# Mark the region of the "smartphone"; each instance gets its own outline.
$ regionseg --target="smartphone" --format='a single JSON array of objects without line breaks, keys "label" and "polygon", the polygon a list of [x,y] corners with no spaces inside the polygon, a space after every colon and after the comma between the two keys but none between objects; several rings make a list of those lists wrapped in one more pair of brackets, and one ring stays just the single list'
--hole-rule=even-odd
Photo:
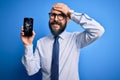
[{"label": "smartphone", "polygon": [[24,36],[29,36],[27,37],[32,36],[33,26],[33,18],[29,18],[28,17],[24,18],[23,28],[24,30]]}]

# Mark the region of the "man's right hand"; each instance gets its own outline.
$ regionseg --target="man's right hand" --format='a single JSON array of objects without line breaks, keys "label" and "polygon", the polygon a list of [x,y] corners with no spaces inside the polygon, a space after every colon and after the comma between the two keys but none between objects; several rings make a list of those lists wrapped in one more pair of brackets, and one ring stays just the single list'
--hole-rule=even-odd
[{"label": "man's right hand", "polygon": [[35,33],[36,32],[32,31],[32,36],[29,37],[25,36],[24,37],[24,32],[22,31],[24,31],[22,26],[21,38],[24,45],[27,46],[32,45],[33,39],[34,41]]}]

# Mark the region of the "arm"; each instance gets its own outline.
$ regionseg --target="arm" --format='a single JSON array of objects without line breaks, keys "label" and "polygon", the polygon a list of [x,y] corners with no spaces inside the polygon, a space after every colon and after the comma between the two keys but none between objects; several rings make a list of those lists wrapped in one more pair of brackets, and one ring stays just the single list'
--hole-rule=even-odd
[{"label": "arm", "polygon": [[96,21],[85,14],[79,13],[77,13],[72,10],[70,10],[70,8],[66,5],[62,3],[58,3],[52,7],[54,9],[62,12],[70,18],[68,19],[70,19],[79,24],[80,24],[85,31],[81,33],[76,33],[76,41],[79,48],[85,47],[86,46],[94,41],[101,36],[104,32],[104,28],[97,22]]},{"label": "arm", "polygon": [[35,53],[33,53],[33,45],[28,45],[30,46],[25,46],[25,52],[23,57],[22,58],[22,62],[25,67],[27,72],[29,76],[34,74],[38,72],[40,68],[40,57],[38,49],[38,46],[35,50]]},{"label": "arm", "polygon": [[23,43],[25,47],[25,52],[22,58],[22,62],[25,67],[27,71],[28,75],[32,75],[38,72],[40,68],[40,58],[38,50],[39,52],[38,47],[38,45],[36,49],[35,48],[35,52],[33,55],[33,47],[32,43],[35,36],[35,34],[33,30],[33,35],[29,37],[24,36],[23,28],[22,27],[21,38]]},{"label": "arm", "polygon": [[101,36],[102,36],[102,35],[104,32],[104,28],[97,22],[93,19],[88,16],[88,15],[80,13],[76,13],[76,12],[70,10],[69,13],[71,16],[71,20],[72,20],[77,23],[80,24],[85,31],[81,32],[83,33],[78,33],[76,34],[77,42],[78,46],[80,46],[80,48],[84,47],[91,43],[97,39]]}]

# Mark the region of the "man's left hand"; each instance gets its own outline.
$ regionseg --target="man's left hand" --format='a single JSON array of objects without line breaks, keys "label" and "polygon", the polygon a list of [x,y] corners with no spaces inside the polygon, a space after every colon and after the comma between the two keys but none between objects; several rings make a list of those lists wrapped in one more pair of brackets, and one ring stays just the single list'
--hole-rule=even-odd
[{"label": "man's left hand", "polygon": [[70,16],[69,13],[70,8],[66,5],[62,3],[58,3],[54,5],[53,4],[52,9],[57,10],[63,13],[69,17]]}]

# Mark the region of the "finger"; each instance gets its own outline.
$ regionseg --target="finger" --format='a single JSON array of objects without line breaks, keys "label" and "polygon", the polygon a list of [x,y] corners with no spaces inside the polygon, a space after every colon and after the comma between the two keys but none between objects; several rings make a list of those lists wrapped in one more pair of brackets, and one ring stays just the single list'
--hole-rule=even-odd
[{"label": "finger", "polygon": [[36,32],[32,31],[32,36],[30,37],[34,38],[35,37],[35,33]]},{"label": "finger", "polygon": [[21,36],[24,36],[24,32],[21,32]]},{"label": "finger", "polygon": [[60,9],[64,6],[58,5],[56,5],[51,8],[55,9],[53,8],[59,8],[57,9],[61,8]]},{"label": "finger", "polygon": [[35,31],[33,29],[32,34],[35,35]]},{"label": "finger", "polygon": [[60,6],[55,6],[51,9],[63,12],[63,10],[64,8]]},{"label": "finger", "polygon": [[24,30],[23,25],[21,28],[22,33]]},{"label": "finger", "polygon": [[52,7],[52,8],[56,10],[65,11],[63,10],[68,10],[69,8],[67,5],[63,4],[57,4]]},{"label": "finger", "polygon": [[61,8],[63,6],[59,4],[56,4],[51,7],[53,8]]}]

